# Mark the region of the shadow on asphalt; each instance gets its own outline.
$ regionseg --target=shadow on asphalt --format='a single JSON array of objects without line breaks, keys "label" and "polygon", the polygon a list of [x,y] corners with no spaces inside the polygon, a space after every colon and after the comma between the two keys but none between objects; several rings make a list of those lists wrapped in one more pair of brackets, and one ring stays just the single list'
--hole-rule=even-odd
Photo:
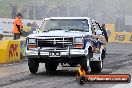
[{"label": "shadow on asphalt", "polygon": [[[77,75],[77,71],[75,70],[71,71],[67,70],[57,70],[53,72],[46,72],[46,71],[35,73],[37,74],[33,74],[33,75],[42,76],[53,76],[51,77],[55,76],[62,77],[60,76],[65,77],[63,76],[68,77],[75,77]],[[109,70],[104,71],[106,70],[102,71],[101,73],[86,73],[91,75],[92,74],[109,74],[113,72]]]},{"label": "shadow on asphalt", "polygon": [[45,76],[76,76],[76,71],[74,70],[75,71],[63,70],[57,70],[53,72],[45,72],[47,71],[37,73],[36,75]]}]

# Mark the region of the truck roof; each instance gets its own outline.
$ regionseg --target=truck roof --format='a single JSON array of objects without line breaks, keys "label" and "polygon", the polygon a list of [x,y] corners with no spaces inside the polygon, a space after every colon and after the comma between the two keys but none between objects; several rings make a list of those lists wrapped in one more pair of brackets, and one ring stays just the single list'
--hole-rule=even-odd
[{"label": "truck roof", "polygon": [[46,18],[43,20],[47,20],[56,19],[85,19],[90,20],[90,18],[88,17],[49,17],[51,18]]}]

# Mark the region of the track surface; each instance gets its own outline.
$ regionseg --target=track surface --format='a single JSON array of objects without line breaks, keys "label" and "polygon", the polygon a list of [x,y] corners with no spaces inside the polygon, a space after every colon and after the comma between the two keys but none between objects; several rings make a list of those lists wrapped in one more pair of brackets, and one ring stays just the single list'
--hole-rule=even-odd
[{"label": "track surface", "polygon": [[[23,62],[11,64],[5,65],[0,65],[0,88],[111,88],[115,86],[121,86],[118,84],[86,84],[82,86],[78,84],[77,84],[75,76],[75,69],[78,69],[69,67],[63,68],[60,66],[58,68],[56,72],[52,73],[47,73],[45,70],[44,64],[40,64],[40,67],[38,73],[35,75],[30,74],[30,73],[28,70],[27,62],[25,61],[23,61]],[[102,73],[103,73],[112,74],[110,73],[128,74],[132,75],[132,44],[126,44],[112,43],[107,45],[107,55],[105,60],[104,61],[104,68]],[[125,87],[126,88],[132,88],[130,84],[129,86]]]}]

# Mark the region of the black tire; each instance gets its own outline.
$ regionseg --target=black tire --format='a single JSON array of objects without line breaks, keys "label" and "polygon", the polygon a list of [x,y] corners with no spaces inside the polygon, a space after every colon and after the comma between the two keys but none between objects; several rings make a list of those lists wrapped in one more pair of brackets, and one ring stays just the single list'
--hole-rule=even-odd
[{"label": "black tire", "polygon": [[90,61],[90,66],[92,74],[93,73],[100,73],[102,71],[103,67],[103,61],[102,60],[100,61]]},{"label": "black tire", "polygon": [[45,63],[46,72],[47,71],[56,71],[58,64],[56,63],[50,62],[52,63]]},{"label": "black tire", "polygon": [[83,68],[86,73],[89,69],[87,64],[88,56],[84,56],[86,57],[81,57],[81,61],[80,66],[81,64],[82,70]]},{"label": "black tire", "polygon": [[28,58],[28,64],[30,72],[34,74],[38,71],[39,63],[36,59],[34,59]]}]

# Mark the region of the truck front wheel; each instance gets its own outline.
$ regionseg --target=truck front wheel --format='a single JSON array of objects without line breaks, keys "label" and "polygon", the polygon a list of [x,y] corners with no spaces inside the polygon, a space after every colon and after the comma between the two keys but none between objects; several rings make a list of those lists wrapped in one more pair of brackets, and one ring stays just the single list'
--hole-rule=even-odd
[{"label": "truck front wheel", "polygon": [[80,65],[82,66],[82,70],[83,68],[86,73],[89,69],[87,68],[89,68],[87,63],[88,57],[86,55],[85,57],[81,57],[81,61]]},{"label": "truck front wheel", "polygon": [[30,72],[34,74],[35,73],[38,71],[39,63],[36,59],[28,58],[28,64]]}]

